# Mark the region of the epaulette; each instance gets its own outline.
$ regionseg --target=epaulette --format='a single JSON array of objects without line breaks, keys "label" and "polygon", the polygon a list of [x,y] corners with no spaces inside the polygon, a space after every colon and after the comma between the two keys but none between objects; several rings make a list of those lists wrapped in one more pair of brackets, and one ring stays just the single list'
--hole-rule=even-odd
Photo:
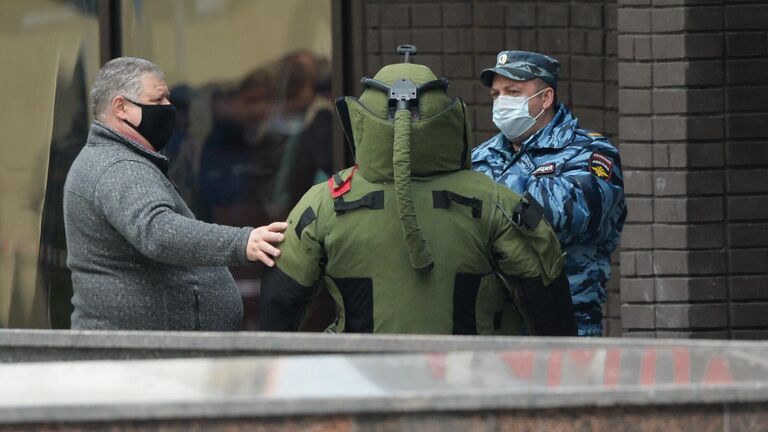
[{"label": "epaulette", "polygon": [[598,140],[606,140],[606,137],[601,133],[589,130],[579,129],[577,129],[577,133],[580,135],[585,137],[593,141]]}]

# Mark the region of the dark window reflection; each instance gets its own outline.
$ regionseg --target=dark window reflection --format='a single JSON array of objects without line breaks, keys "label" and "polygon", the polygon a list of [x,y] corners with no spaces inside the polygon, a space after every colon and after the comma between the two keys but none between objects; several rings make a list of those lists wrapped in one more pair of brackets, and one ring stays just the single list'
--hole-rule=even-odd
[{"label": "dark window reflection", "polygon": [[63,189],[67,173],[75,158],[85,144],[89,128],[87,108],[88,104],[83,64],[79,59],[71,82],[57,85],[54,114],[54,130],[64,131],[61,135],[54,135],[51,144],[48,174],[42,221],[41,244],[39,259],[41,268],[40,277],[48,292],[50,324],[54,328],[70,328],[70,317],[73,307],[71,303],[72,291],[71,274],[66,265],[66,244],[63,215]]},{"label": "dark window reflection", "polygon": [[[192,210],[203,221],[236,226],[258,226],[285,219],[293,206],[312,185],[326,181],[333,171],[332,129],[334,118],[330,96],[330,81],[329,60],[304,50],[292,52],[275,62],[250,71],[235,84],[210,84],[197,88],[184,84],[174,85],[171,90],[171,98],[178,111],[176,131],[166,151],[171,163],[169,173]],[[259,265],[231,268],[243,296],[246,309],[245,328],[256,329],[258,322],[258,283],[263,267]],[[323,321],[329,321],[329,302],[321,302],[321,311],[315,313],[318,323],[310,322],[308,329],[318,330]],[[209,118],[208,126],[199,123]]]},{"label": "dark window reflection", "polygon": [[41,227],[40,244],[38,259],[38,284],[47,295],[48,305],[48,320],[51,328],[70,328],[72,286],[70,272],[66,265],[66,246],[63,216],[63,188],[68,170],[85,143],[89,127],[89,96],[90,82],[97,69],[98,42],[96,29],[97,2],[93,0],[64,0],[30,4],[19,2],[14,6],[30,20],[34,17],[57,16],[51,11],[56,10],[61,16],[51,21],[44,31],[50,32],[51,38],[57,38],[58,26],[73,25],[81,28],[83,37],[78,49],[66,52],[75,58],[64,57],[62,63],[71,61],[75,67],[70,75],[61,65],[56,79],[53,124]]}]

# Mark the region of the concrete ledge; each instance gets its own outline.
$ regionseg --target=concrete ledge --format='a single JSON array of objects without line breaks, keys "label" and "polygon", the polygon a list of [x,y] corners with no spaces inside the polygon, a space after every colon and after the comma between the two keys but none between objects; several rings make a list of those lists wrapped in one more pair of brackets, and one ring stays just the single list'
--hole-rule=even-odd
[{"label": "concrete ledge", "polygon": [[[745,406],[755,407],[756,413],[768,412],[768,344],[714,341],[665,341],[501,338],[389,337],[290,335],[275,335],[268,349],[307,349],[322,346],[329,351],[331,340],[352,351],[353,340],[369,350],[406,346],[414,350],[430,348],[426,353],[373,353],[343,354],[331,354],[117,361],[23,362],[0,365],[0,424],[17,425],[105,422],[144,422],[148,425],[205,423],[224,424],[239,419],[296,419],[312,417],[318,421],[331,418],[362,419],[372,416],[409,418],[430,412],[437,420],[445,416],[471,417],[483,412],[496,419],[500,414],[521,415],[522,410],[592,409],[608,407],[633,416],[650,406],[666,411],[685,411],[687,406],[698,406],[704,414],[708,409],[727,421],[728,413]],[[497,344],[495,350],[438,350],[453,345]],[[250,338],[264,335],[245,334],[231,336]],[[177,334],[156,336],[174,339]]]},{"label": "concrete ledge", "polygon": [[757,351],[763,353],[768,349],[768,343],[761,342],[701,340],[616,338],[592,338],[479,337],[471,336],[392,335],[333,334],[311,333],[267,333],[251,332],[227,333],[121,331],[0,330],[0,363],[31,361],[100,360],[240,356],[265,356],[286,354],[391,353],[504,350],[513,347],[517,349],[531,349],[545,347],[575,348],[616,347],[692,347],[722,349],[737,349],[747,352]]}]

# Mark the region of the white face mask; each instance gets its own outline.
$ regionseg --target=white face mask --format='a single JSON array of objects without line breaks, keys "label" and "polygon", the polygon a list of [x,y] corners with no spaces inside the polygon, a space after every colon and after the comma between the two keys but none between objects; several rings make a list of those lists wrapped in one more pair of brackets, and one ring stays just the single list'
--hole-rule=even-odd
[{"label": "white face mask", "polygon": [[529,130],[544,111],[544,109],[535,117],[531,117],[529,112],[528,101],[532,98],[542,93],[546,87],[535,94],[527,98],[523,96],[510,96],[500,95],[494,100],[493,111],[493,122],[505,136],[508,140],[513,141]]}]

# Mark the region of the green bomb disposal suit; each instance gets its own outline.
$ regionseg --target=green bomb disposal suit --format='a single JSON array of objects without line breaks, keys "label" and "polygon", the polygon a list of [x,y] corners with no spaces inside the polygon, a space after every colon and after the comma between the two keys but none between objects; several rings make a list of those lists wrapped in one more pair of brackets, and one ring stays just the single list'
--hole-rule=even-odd
[{"label": "green bomb disposal suit", "polygon": [[[386,66],[372,79],[363,79],[367,87],[359,100],[348,96],[336,102],[346,134],[355,151],[357,165],[337,173],[325,183],[312,187],[290,213],[282,253],[275,268],[267,269],[262,280],[262,329],[269,331],[297,331],[317,290],[327,288],[338,306],[338,317],[328,331],[366,333],[476,334],[520,334],[524,321],[530,333],[544,335],[575,335],[575,327],[567,279],[562,272],[564,257],[554,233],[542,216],[541,207],[470,169],[470,127],[466,107],[462,100],[446,96],[447,81],[438,79],[426,66],[405,63]],[[408,89],[399,104],[386,91],[389,86]]]}]

